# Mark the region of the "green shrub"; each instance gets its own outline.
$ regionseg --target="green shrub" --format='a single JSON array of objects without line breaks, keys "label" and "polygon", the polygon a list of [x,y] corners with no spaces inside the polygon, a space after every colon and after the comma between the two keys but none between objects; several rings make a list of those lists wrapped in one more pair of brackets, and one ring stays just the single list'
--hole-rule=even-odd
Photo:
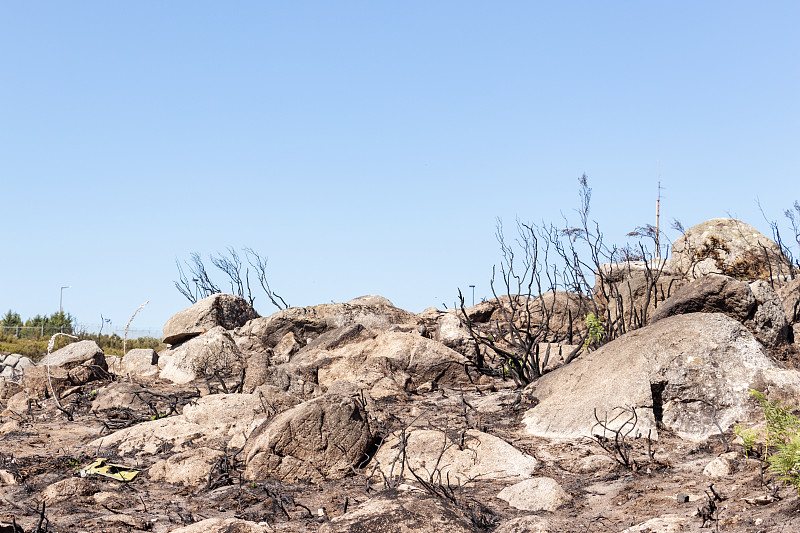
[{"label": "green shrub", "polygon": [[585,323],[588,330],[588,334],[583,346],[585,350],[592,346],[598,346],[604,335],[604,326],[602,318],[596,315],[592,311],[585,316]]},{"label": "green shrub", "polygon": [[[777,401],[771,402],[759,391],[751,390],[751,394],[757,399],[761,406],[766,420],[765,455],[769,472],[778,476],[780,480],[794,487],[800,496],[800,420],[794,413],[796,408]],[[756,443],[754,438],[750,442],[751,447]],[[749,431],[753,434],[752,430],[743,430]]]}]

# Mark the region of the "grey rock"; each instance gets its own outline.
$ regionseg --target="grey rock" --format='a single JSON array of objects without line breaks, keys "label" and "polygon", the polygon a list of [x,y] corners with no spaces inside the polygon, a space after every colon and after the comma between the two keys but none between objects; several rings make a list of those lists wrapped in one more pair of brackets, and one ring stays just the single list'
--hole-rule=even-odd
[{"label": "grey rock", "polygon": [[265,479],[271,477],[284,481],[292,482],[304,479],[320,482],[326,479],[341,479],[350,472],[351,466],[362,462],[373,437],[366,415],[361,406],[352,398],[336,395],[328,395],[300,404],[280,414],[256,428],[249,438],[244,450],[246,466],[244,475],[249,479]]},{"label": "grey rock", "polygon": [[749,285],[757,303],[755,311],[752,316],[744,323],[764,345],[770,347],[778,346],[787,342],[790,337],[790,329],[781,300],[775,290],[766,281],[758,280]]},{"label": "grey rock", "polygon": [[533,515],[527,515],[503,521],[493,533],[550,533],[555,531],[549,521],[544,517]]},{"label": "grey rock", "polygon": [[52,366],[61,367],[67,370],[71,370],[78,366],[92,366],[104,371],[108,370],[103,351],[93,340],[85,340],[83,341],[75,342],[44,357],[39,361],[39,366]]},{"label": "grey rock", "polygon": [[159,356],[153,349],[132,349],[125,354],[121,362],[121,370],[122,374],[128,374],[144,376],[150,376],[158,374],[159,370],[158,364]]},{"label": "grey rock", "polygon": [[783,309],[787,320],[791,325],[800,322],[800,276],[778,287],[777,292],[782,302]]},{"label": "grey rock", "polygon": [[747,320],[755,310],[757,301],[748,284],[723,275],[711,274],[695,280],[682,287],[666,300],[659,307],[651,316],[649,322],[653,324],[662,319],[674,315],[700,312],[709,313],[721,312],[740,322]]},{"label": "grey rock", "polygon": [[571,501],[572,497],[562,489],[554,479],[546,477],[538,477],[525,480],[505,488],[498,494],[498,498],[504,500],[511,506],[517,509],[529,511],[554,511]]},{"label": "grey rock", "polygon": [[351,300],[346,303],[353,305],[381,306],[395,307],[393,303],[388,299],[384,297],[377,295],[366,295],[364,296],[358,297]]},{"label": "grey rock", "polygon": [[28,367],[36,365],[35,364],[30,358],[23,356],[22,356],[16,364],[15,367],[18,370],[23,370]]},{"label": "grey rock", "polygon": [[710,274],[694,280],[682,287],[663,303],[651,316],[650,323],[652,324],[668,316],[698,312],[710,313],[721,312],[742,323],[766,346],[773,347],[787,342],[790,332],[779,296],[767,282],[759,280],[749,284],[724,275]]},{"label": "grey rock", "polygon": [[595,300],[607,308],[610,321],[623,323],[626,331],[645,325],[650,317],[662,303],[687,282],[682,277],[667,270],[664,260],[656,260],[651,262],[631,261],[620,263],[605,263],[600,266],[600,271],[595,274]]},{"label": "grey rock", "polygon": [[170,530],[170,533],[270,533],[274,531],[272,527],[245,520],[234,518],[211,518],[199,521],[187,526]]},{"label": "grey rock", "polygon": [[357,325],[376,330],[386,330],[395,325],[419,326],[420,322],[416,315],[390,305],[365,305],[361,303],[333,303],[306,307],[285,309],[266,317],[255,319],[236,330],[237,340],[244,350],[259,351],[274,348],[287,334],[292,331],[300,344],[307,344],[325,332],[346,326]]},{"label": "grey rock", "polygon": [[199,301],[190,307],[176,314],[167,321],[163,328],[163,342],[173,345],[199,335],[218,326],[228,330],[232,330],[245,324],[250,320],[258,318],[258,314],[244,298],[228,294],[215,294]]},{"label": "grey rock", "polygon": [[246,363],[246,359],[229,332],[220,326],[213,328],[203,335],[188,340],[163,353],[168,359],[160,373],[160,378],[179,384],[183,384],[205,376],[212,375],[216,372],[223,374],[239,373],[244,367]]}]

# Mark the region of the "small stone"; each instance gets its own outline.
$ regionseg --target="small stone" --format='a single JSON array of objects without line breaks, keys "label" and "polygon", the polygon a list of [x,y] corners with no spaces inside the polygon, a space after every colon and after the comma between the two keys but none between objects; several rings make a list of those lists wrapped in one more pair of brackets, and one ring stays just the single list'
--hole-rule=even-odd
[{"label": "small stone", "polygon": [[0,470],[0,484],[7,485],[14,485],[17,483],[15,478],[12,473],[5,470]]},{"label": "small stone", "polygon": [[418,386],[416,390],[417,394],[426,394],[432,392],[434,389],[434,384],[430,381],[428,381]]},{"label": "small stone", "polygon": [[724,457],[717,457],[706,466],[703,472],[704,475],[710,477],[722,477],[730,475],[732,472],[732,467],[730,461]]},{"label": "small stone", "polygon": [[678,494],[676,500],[677,498],[677,503],[688,503],[689,501],[689,496],[685,494]]}]

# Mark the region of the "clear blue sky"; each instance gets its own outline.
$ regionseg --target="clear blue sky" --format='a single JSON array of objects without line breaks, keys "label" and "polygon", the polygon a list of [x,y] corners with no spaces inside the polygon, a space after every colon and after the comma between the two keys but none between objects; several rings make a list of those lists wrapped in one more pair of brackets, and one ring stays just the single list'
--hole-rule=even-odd
[{"label": "clear blue sky", "polygon": [[[201,2],[0,2],[0,204],[4,246],[0,264],[0,310],[14,309],[25,317],[58,310],[59,287],[65,285],[64,307],[82,323],[98,323],[101,313],[121,328],[141,302],[151,300],[133,326],[156,328],[189,303],[174,289],[175,259],[247,245],[268,256],[273,287],[293,305],[313,305],[377,292],[412,312],[454,301],[458,288],[476,284],[476,297],[488,296],[491,267],[500,258],[494,236],[495,218],[556,221],[577,207],[577,178],[586,171],[594,192],[592,213],[610,241],[620,241],[635,226],[654,222],[658,159],[664,184],[662,220],[680,219],[687,227],[712,217],[735,215],[769,234],[755,200],[775,219],[800,196],[796,174],[800,164],[800,2],[637,2],[305,1]],[[275,311],[262,295],[255,303],[262,315]]]}]

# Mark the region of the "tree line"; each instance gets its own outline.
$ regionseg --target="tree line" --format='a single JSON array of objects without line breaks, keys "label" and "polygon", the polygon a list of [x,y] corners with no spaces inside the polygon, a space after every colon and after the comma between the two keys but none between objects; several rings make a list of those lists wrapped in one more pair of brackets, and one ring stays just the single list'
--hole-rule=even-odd
[{"label": "tree line", "polygon": [[38,314],[24,321],[19,314],[9,309],[0,320],[0,333],[11,335],[21,338],[39,338],[45,336],[49,336],[57,332],[70,334],[74,333],[75,321],[74,317],[70,314],[62,311],[56,312],[48,316]]}]

